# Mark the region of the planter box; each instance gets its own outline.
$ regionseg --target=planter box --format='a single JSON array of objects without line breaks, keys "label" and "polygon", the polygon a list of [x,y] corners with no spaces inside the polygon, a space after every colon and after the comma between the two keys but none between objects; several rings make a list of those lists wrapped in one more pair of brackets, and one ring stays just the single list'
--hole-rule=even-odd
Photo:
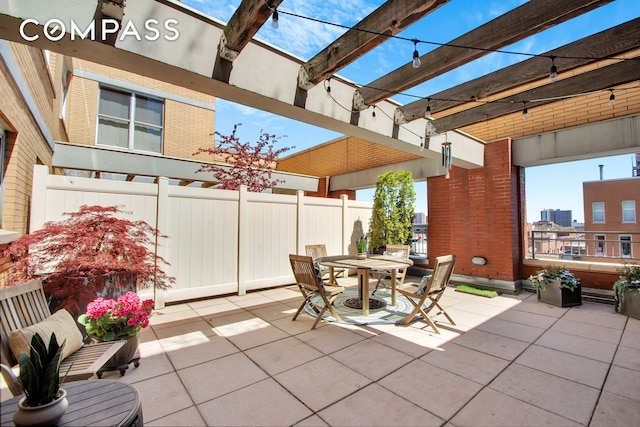
[{"label": "planter box", "polygon": [[640,319],[640,289],[623,289],[623,295],[622,302],[618,303],[619,296],[616,292],[616,311],[622,314],[636,319]]},{"label": "planter box", "polygon": [[581,305],[581,286],[578,286],[574,291],[564,288],[560,288],[560,280],[551,280],[547,285],[545,291],[538,289],[538,300],[546,303],[560,307],[569,307]]}]

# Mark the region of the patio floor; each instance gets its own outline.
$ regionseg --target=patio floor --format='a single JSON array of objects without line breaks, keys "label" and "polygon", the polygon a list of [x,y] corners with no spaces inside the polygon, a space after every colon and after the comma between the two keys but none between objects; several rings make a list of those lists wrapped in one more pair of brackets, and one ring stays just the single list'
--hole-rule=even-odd
[{"label": "patio floor", "polygon": [[[441,301],[458,326],[439,321],[441,335],[435,334],[420,320],[407,327],[391,325],[352,326],[321,322],[316,330],[309,330],[314,319],[304,313],[294,322],[290,321],[302,298],[296,287],[291,286],[170,306],[153,314],[151,327],[142,331],[141,365],[120,378],[117,372],[106,373],[104,377],[132,383],[141,395],[145,425],[189,426],[210,425],[390,426],[395,425],[447,426],[636,425],[640,416],[640,321],[615,313],[612,306],[586,302],[580,307],[563,309],[537,302],[534,293],[486,298],[447,290]],[[9,397],[5,388],[2,399]]]}]

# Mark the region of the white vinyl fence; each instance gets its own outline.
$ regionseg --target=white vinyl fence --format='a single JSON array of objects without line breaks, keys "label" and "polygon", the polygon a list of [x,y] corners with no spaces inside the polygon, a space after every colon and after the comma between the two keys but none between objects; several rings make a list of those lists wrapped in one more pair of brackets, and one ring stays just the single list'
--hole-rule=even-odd
[{"label": "white vinyl fence", "polygon": [[[340,200],[304,196],[302,190],[295,195],[246,192],[246,187],[238,191],[208,189],[170,185],[168,179],[160,177],[156,183],[142,183],[52,175],[48,175],[48,167],[36,165],[34,169],[30,230],[38,230],[45,222],[65,219],[64,213],[77,211],[81,205],[118,205],[133,213],[126,217],[132,220],[144,220],[170,238],[161,240],[155,250],[171,264],[165,271],[176,278],[176,283],[171,290],[155,292],[156,307],[162,307],[165,303],[232,293],[242,295],[251,290],[294,283],[288,259],[290,253],[304,254],[304,245],[325,243],[329,255],[355,253],[355,241],[368,229],[372,208],[372,202],[349,201],[345,195]],[[151,289],[140,293],[150,298]]]}]

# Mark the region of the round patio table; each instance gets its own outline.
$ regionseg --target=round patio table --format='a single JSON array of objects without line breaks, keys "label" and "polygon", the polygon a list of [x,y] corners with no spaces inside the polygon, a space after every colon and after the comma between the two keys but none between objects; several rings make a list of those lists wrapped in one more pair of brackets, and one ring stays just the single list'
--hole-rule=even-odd
[{"label": "round patio table", "polygon": [[398,269],[407,268],[413,265],[413,261],[407,258],[385,255],[368,255],[367,258],[359,259],[354,255],[341,255],[337,256],[329,256],[316,259],[319,264],[330,268],[330,283],[334,283],[334,268],[357,269],[359,291],[358,298],[361,299],[362,311],[363,316],[369,316],[369,273],[371,270],[376,271],[390,271],[392,288],[391,297],[391,304],[396,305],[396,274]]},{"label": "round patio table", "polygon": [[[65,383],[60,386],[67,391],[68,409],[58,423],[57,426],[76,426],[99,425],[122,426],[143,426],[143,420],[141,404],[138,393],[133,386],[119,381],[104,379],[98,380],[84,380]],[[13,416],[17,408],[18,401],[24,396],[20,395],[1,403],[0,426],[13,426]]]}]

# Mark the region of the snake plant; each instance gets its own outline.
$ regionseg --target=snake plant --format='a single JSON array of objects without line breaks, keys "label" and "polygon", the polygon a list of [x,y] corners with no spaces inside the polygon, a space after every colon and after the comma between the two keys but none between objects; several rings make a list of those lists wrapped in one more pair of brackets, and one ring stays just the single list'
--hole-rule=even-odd
[{"label": "snake plant", "polygon": [[30,353],[22,352],[19,357],[19,381],[26,397],[26,404],[31,407],[43,405],[52,401],[58,396],[60,382],[59,371],[62,358],[62,350],[64,342],[59,346],[54,332],[51,335],[48,347],[45,344],[42,338],[37,333],[32,336],[30,348]]}]

